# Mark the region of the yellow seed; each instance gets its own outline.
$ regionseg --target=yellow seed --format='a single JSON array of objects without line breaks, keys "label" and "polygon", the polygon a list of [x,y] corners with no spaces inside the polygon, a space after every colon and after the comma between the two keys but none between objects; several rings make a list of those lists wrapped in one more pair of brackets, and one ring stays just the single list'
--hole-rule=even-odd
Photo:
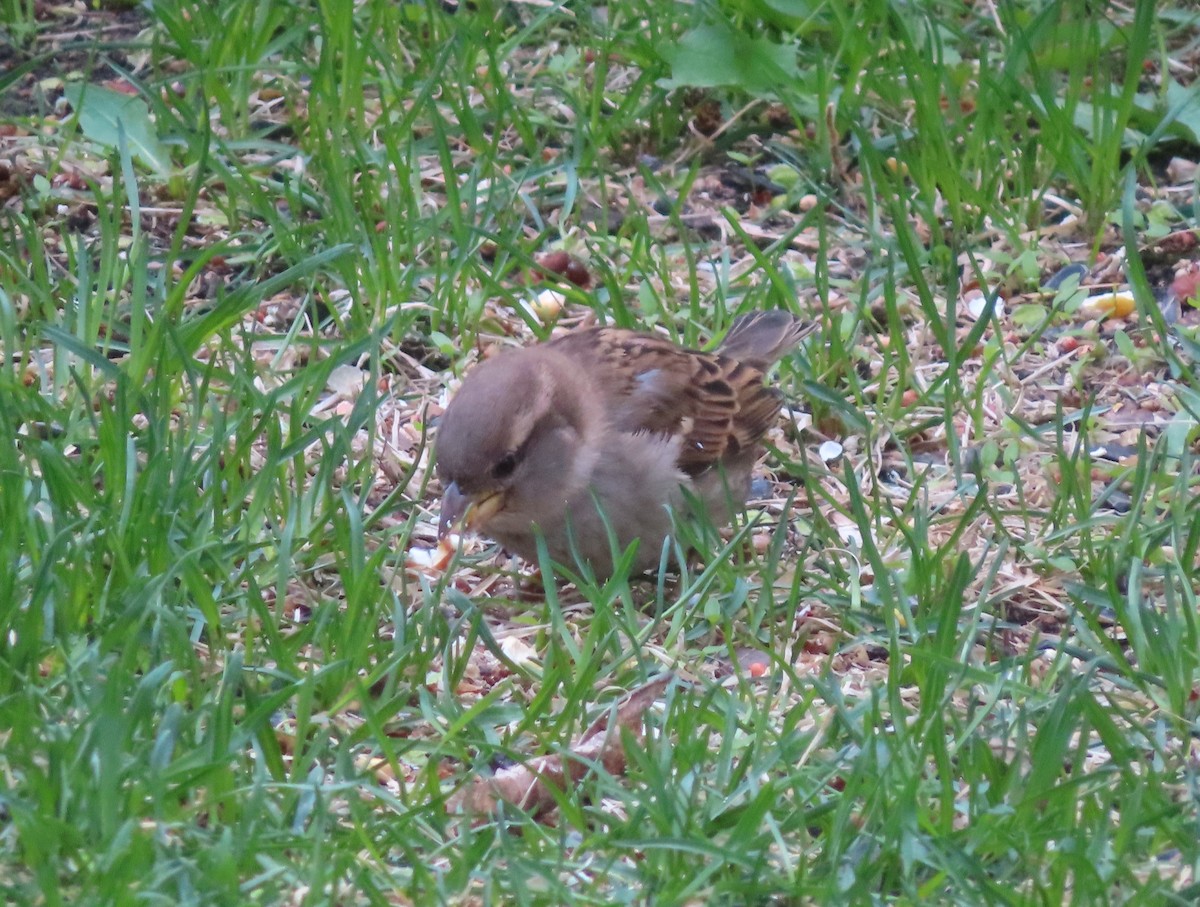
[{"label": "yellow seed", "polygon": [[1124,291],[1099,294],[1088,298],[1080,306],[1079,315],[1086,319],[1111,317],[1124,319],[1133,313],[1136,307],[1133,295]]}]

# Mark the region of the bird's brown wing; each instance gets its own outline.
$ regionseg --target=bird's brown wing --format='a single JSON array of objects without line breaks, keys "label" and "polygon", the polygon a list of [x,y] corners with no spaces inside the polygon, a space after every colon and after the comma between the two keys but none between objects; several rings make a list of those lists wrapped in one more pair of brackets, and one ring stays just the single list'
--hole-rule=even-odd
[{"label": "bird's brown wing", "polygon": [[615,328],[595,328],[569,333],[551,342],[555,348],[595,376],[595,392],[606,396],[615,429],[631,432],[648,432],[681,437],[679,469],[694,476],[757,444],[779,414],[780,393],[764,386],[761,369],[724,355],[683,349],[661,337]]}]

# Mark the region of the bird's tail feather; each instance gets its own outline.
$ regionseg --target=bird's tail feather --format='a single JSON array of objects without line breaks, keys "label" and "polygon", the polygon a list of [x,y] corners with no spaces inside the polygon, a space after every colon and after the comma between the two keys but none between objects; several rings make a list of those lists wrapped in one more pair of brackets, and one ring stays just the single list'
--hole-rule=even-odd
[{"label": "bird's tail feather", "polygon": [[788,312],[780,310],[769,310],[749,313],[736,318],[717,349],[719,354],[764,370],[793,348],[806,336],[816,328],[816,323],[803,321]]}]

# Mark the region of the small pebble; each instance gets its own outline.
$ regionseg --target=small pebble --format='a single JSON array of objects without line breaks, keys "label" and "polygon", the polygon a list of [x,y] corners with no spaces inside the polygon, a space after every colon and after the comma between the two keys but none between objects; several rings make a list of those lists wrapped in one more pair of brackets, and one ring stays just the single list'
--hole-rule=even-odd
[{"label": "small pebble", "polygon": [[755,478],[751,481],[749,496],[751,500],[755,500],[764,499],[773,496],[773,487],[770,481],[764,478]]},{"label": "small pebble", "polygon": [[1081,283],[1088,273],[1087,267],[1079,263],[1072,263],[1065,266],[1045,280],[1042,284],[1042,288],[1046,290],[1056,290],[1063,285],[1070,279],[1074,277]]}]

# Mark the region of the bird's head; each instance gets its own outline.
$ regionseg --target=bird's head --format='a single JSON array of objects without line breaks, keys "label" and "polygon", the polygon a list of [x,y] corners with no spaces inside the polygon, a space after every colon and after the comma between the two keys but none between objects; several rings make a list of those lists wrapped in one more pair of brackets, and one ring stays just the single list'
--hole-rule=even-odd
[{"label": "bird's head", "polygon": [[437,471],[444,488],[438,532],[443,535],[462,519],[468,528],[484,530],[490,522],[536,523],[540,514],[560,509],[580,480],[581,456],[591,424],[578,376],[557,352],[536,347],[503,354],[480,364],[469,373],[441,419],[436,438]]}]

